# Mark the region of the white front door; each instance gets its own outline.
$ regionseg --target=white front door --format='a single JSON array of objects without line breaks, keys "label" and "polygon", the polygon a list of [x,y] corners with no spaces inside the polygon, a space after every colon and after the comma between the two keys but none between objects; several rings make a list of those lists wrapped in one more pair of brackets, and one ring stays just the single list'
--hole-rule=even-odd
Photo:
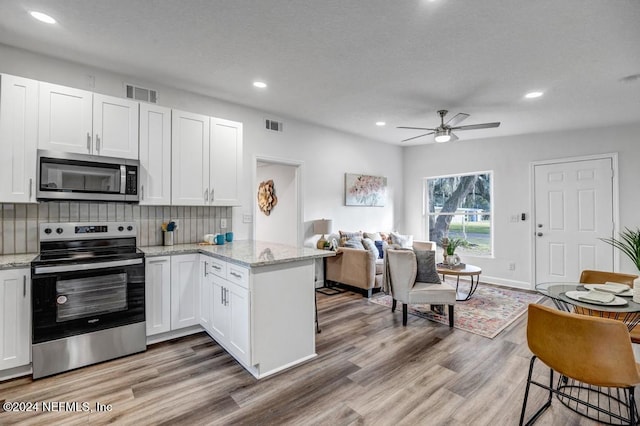
[{"label": "white front door", "polygon": [[556,281],[561,282],[577,282],[583,269],[592,269],[613,271],[614,259],[613,248],[599,239],[613,236],[613,158],[608,158],[580,160],[534,166],[535,204],[534,210],[535,230],[535,283]]}]

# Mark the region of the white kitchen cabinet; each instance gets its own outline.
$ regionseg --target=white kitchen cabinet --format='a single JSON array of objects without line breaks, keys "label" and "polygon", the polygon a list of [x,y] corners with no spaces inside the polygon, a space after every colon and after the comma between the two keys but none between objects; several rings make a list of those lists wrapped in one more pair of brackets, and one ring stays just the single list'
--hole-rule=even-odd
[{"label": "white kitchen cabinet", "polygon": [[38,81],[5,74],[1,74],[0,79],[0,153],[0,202],[13,203],[29,203],[36,202],[35,193],[37,136],[38,110]]},{"label": "white kitchen cabinet", "polygon": [[97,94],[84,90],[43,82],[39,83],[38,148],[57,151],[88,154],[133,159],[138,159],[138,102],[126,99]]},{"label": "white kitchen cabinet", "polygon": [[242,123],[216,118],[211,118],[210,159],[210,205],[229,206],[235,206],[240,205],[240,194],[243,160],[242,156],[243,142],[243,127]]},{"label": "white kitchen cabinet", "polygon": [[145,283],[146,330],[147,336],[163,333],[171,330],[171,260],[170,256],[161,256],[157,257],[151,257],[146,259]]},{"label": "white kitchen cabinet", "polygon": [[165,206],[171,204],[171,109],[151,104],[141,103],[140,108],[139,137],[140,183],[140,205],[161,205]]},{"label": "white kitchen cabinet", "polygon": [[213,275],[210,270],[210,256],[201,255],[200,289],[199,306],[200,324],[207,332],[211,333],[211,329],[213,309]]},{"label": "white kitchen cabinet", "polygon": [[199,324],[199,298],[200,276],[200,254],[187,254],[185,255],[177,255],[171,256],[171,329],[173,330]]},{"label": "white kitchen cabinet", "polygon": [[31,289],[30,268],[0,270],[0,370],[8,369],[26,365],[31,362]]},{"label": "white kitchen cabinet", "polygon": [[171,193],[172,205],[195,205],[200,206],[209,205],[209,134],[210,118],[206,116],[177,110],[172,110],[172,162]]},{"label": "white kitchen cabinet", "polygon": [[139,103],[131,100],[98,94],[93,94],[93,121],[94,149],[92,154],[112,157],[132,159],[138,159],[139,153],[139,141],[138,137],[139,125]]},{"label": "white kitchen cabinet", "polygon": [[172,205],[229,206],[240,205],[240,193],[242,174],[242,161],[243,127],[241,123],[181,111],[173,110],[172,123]]},{"label": "white kitchen cabinet", "polygon": [[[213,285],[213,300],[210,333],[214,339],[237,359],[245,364],[250,364],[250,301],[248,288],[223,278],[216,274],[211,274]],[[248,280],[249,270],[245,268],[239,268],[233,265],[233,268],[244,270]],[[232,270],[228,266],[228,271]]]}]

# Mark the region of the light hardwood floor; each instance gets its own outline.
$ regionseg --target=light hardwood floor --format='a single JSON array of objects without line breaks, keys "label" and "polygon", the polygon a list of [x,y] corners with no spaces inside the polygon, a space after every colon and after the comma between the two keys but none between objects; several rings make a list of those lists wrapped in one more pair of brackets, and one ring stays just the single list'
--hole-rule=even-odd
[{"label": "light hardwood floor", "polygon": [[[492,340],[409,315],[408,327],[402,327],[401,310],[394,312],[353,293],[334,296],[317,295],[321,333],[317,335],[317,359],[258,382],[204,333],[150,346],[146,352],[35,381],[25,378],[0,383],[0,401],[88,402],[92,410],[97,402],[112,405],[111,412],[51,412],[9,413],[0,411],[0,424],[171,424],[195,424],[396,425],[517,425],[519,418],[530,354],[525,340],[526,315]],[[572,413],[556,401],[539,421],[537,425],[590,425],[595,423]],[[536,390],[532,405],[542,400],[542,391]]]}]

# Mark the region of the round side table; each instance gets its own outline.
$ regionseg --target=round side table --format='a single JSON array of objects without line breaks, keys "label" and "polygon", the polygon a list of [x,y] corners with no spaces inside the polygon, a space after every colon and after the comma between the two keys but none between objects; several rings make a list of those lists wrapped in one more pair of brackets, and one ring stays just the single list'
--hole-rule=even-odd
[{"label": "round side table", "polygon": [[[468,264],[466,264],[464,268],[453,268],[440,263],[436,265],[436,269],[439,274],[442,274],[443,280],[446,275],[452,275],[456,276],[456,301],[465,301],[469,300],[476,290],[479,283],[479,277],[482,271],[480,267]],[[460,276],[468,276],[470,279],[470,285],[469,290],[466,294],[459,289]]]}]

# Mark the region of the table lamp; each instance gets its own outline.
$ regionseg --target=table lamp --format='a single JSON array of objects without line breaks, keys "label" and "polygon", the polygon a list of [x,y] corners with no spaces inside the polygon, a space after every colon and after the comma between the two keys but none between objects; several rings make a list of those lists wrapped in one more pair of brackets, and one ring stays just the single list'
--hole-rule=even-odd
[{"label": "table lamp", "polygon": [[317,249],[324,249],[325,243],[326,243],[325,234],[330,234],[332,227],[332,220],[328,219],[321,219],[319,220],[315,220],[313,226],[314,234],[323,234],[320,238],[317,243]]}]

